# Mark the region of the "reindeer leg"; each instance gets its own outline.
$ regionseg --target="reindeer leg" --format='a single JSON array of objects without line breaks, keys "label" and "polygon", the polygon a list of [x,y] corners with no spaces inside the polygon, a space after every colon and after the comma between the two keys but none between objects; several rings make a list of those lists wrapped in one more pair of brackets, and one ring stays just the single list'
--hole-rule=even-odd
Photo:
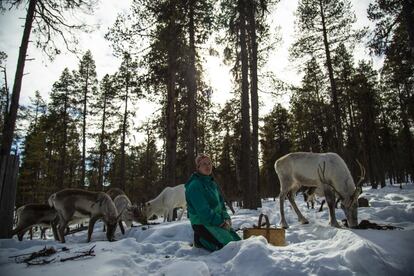
[{"label": "reindeer leg", "polygon": [[326,200],[329,210],[329,215],[330,221],[329,219],[329,224],[334,227],[340,228],[340,226],[337,221],[336,219],[335,210],[335,195],[329,187],[325,186],[324,188],[324,192]]},{"label": "reindeer leg", "polygon": [[63,219],[61,219],[59,223],[58,232],[58,236],[61,243],[65,243],[65,234],[64,234],[66,227],[68,223],[68,221],[66,221]]},{"label": "reindeer leg", "polygon": [[123,221],[119,221],[118,223],[122,234],[124,235],[125,234],[125,230],[123,225],[122,222]]},{"label": "reindeer leg", "polygon": [[58,236],[61,243],[65,243],[65,230],[68,224],[71,217],[73,216],[74,210],[72,212],[68,213],[68,219],[65,219],[64,215],[59,213],[59,215],[58,213],[59,219]]},{"label": "reindeer leg", "polygon": [[182,208],[182,210],[180,214],[177,219],[179,221],[180,221],[184,213],[185,209],[186,208]]},{"label": "reindeer leg", "polygon": [[289,227],[286,221],[284,211],[284,201],[287,193],[281,192],[279,196],[280,200],[280,216],[281,214],[280,224],[282,228],[287,229]]},{"label": "reindeer leg", "polygon": [[27,226],[29,227],[22,228],[17,232],[18,240],[21,241],[22,241],[24,236],[27,231],[32,229],[32,227],[31,226]]},{"label": "reindeer leg", "polygon": [[88,237],[87,242],[89,243],[91,240],[92,233],[94,228],[94,225],[98,219],[98,218],[95,217],[91,217],[89,222],[88,229]]},{"label": "reindeer leg", "polygon": [[308,224],[309,222],[302,214],[296,204],[294,198],[294,194],[295,193],[291,192],[287,194],[287,196],[298,217],[299,222],[301,222],[301,224]]},{"label": "reindeer leg", "polygon": [[59,239],[57,229],[57,221],[55,220],[51,222],[51,226],[53,235],[55,240],[58,241]]}]

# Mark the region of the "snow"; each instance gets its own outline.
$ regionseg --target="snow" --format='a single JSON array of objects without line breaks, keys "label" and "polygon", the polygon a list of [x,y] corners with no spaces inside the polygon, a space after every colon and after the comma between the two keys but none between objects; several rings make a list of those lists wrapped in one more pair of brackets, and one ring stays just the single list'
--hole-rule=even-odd
[{"label": "snow", "polygon": [[[286,202],[286,217],[290,227],[286,232],[287,246],[279,247],[271,245],[262,237],[252,237],[246,240],[232,242],[219,251],[211,253],[203,249],[191,247],[193,233],[187,218],[179,221],[147,226],[140,226],[129,229],[124,236],[117,230],[115,242],[107,242],[100,222],[96,224],[91,243],[86,243],[86,231],[67,236],[67,244],[61,244],[54,241],[49,232],[47,241],[36,239],[19,242],[17,238],[0,240],[0,274],[9,276],[18,275],[40,275],[44,276],[65,275],[112,275],[167,275],[171,276],[176,275],[301,275],[414,275],[414,185],[408,184],[402,188],[390,186],[375,191],[365,186],[363,196],[368,199],[371,207],[359,209],[359,220],[366,219],[379,224],[388,224],[405,228],[401,230],[381,230],[339,229],[328,226],[328,213],[326,206],[322,212],[317,212],[318,206],[308,210],[300,195],[296,200],[302,212],[311,222],[307,225],[300,225],[294,212]],[[279,224],[279,201],[263,200],[263,207],[259,210],[236,209],[236,214],[232,216],[233,225],[235,229],[250,227],[253,223],[257,224],[258,215],[262,212],[269,216],[271,224]],[[31,266],[16,263],[11,256],[38,251],[45,246],[52,246],[56,249],[67,247],[69,251],[61,251],[45,259],[55,258],[54,262],[44,265]],[[77,252],[86,251],[95,245],[95,256],[63,262],[58,259],[75,256]],[[338,221],[345,218],[342,210],[336,209]]]}]

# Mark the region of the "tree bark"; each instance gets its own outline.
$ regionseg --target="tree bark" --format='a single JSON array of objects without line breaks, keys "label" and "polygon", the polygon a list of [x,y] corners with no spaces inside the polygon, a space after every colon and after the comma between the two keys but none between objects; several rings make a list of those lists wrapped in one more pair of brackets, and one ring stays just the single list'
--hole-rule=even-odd
[{"label": "tree bark", "polygon": [[251,206],[246,206],[250,209],[256,209],[261,206],[261,203],[259,193],[259,161],[258,145],[259,141],[258,137],[259,119],[259,111],[258,88],[258,77],[257,73],[258,67],[257,68],[258,50],[256,31],[255,4],[253,0],[249,0],[248,16],[251,54],[250,59],[250,82],[252,118],[252,152],[251,183],[251,187],[252,197]]},{"label": "tree bark", "polygon": [[406,27],[408,35],[409,41],[409,46],[411,51],[411,55],[414,56],[414,1],[412,0],[404,0],[403,3],[403,14]]},{"label": "tree bark", "polygon": [[342,128],[340,116],[340,112],[338,100],[338,96],[336,84],[334,77],[333,70],[332,61],[330,53],[329,43],[327,35],[326,25],[324,12],[323,7],[322,0],[319,0],[320,8],[320,14],[322,23],[323,33],[323,37],[326,59],[326,64],[328,69],[328,73],[331,87],[332,99],[334,110],[335,116],[336,140],[336,147],[337,153],[341,155],[343,152],[343,141]]},{"label": "tree bark", "polygon": [[119,173],[120,173],[119,181],[118,185],[121,189],[125,191],[126,183],[125,184],[126,178],[126,167],[125,152],[126,128],[127,124],[128,108],[128,103],[129,83],[130,79],[129,78],[129,56],[126,62],[126,68],[127,72],[126,74],[125,91],[126,89],[125,96],[125,105],[123,121],[122,130],[121,151],[120,169]]},{"label": "tree bark", "polygon": [[189,0],[189,46],[190,50],[189,57],[189,65],[187,74],[188,80],[188,114],[187,121],[188,125],[187,150],[187,157],[186,176],[188,176],[195,170],[195,166],[194,162],[196,153],[196,145],[197,135],[196,131],[197,127],[196,99],[197,87],[196,78],[195,55],[195,33],[194,14],[194,10],[195,0]]},{"label": "tree bark", "polygon": [[80,186],[81,188],[85,186],[86,165],[86,126],[87,106],[87,94],[88,90],[89,70],[89,65],[86,67],[88,67],[86,73],[86,82],[84,88],[84,92],[83,113],[83,122],[82,139],[83,137],[82,146],[82,166],[81,177]]},{"label": "tree bark", "polygon": [[241,62],[242,78],[241,91],[242,89],[241,98],[241,118],[242,122],[241,141],[241,183],[244,189],[244,206],[253,206],[251,179],[251,140],[250,133],[249,94],[248,71],[248,58],[246,36],[246,22],[244,0],[239,0],[238,4],[240,25],[240,46]]},{"label": "tree bark", "polygon": [[29,40],[37,2],[37,0],[30,0],[25,22],[25,25],[22,39],[20,47],[18,60],[12,93],[10,109],[6,118],[4,126],[1,147],[0,155],[10,155],[15,126],[16,121],[22,82],[24,71],[25,62]]},{"label": "tree bark", "polygon": [[168,32],[171,36],[167,43],[168,64],[167,75],[167,92],[166,115],[166,164],[165,185],[175,186],[176,182],[176,159],[177,137],[177,128],[175,108],[175,104],[177,96],[175,87],[176,77],[176,52],[174,40],[174,35],[176,31],[174,20],[174,13],[172,13],[168,27],[169,32]]},{"label": "tree bark", "polygon": [[100,152],[99,156],[98,175],[98,180],[97,187],[98,191],[103,189],[103,169],[104,165],[105,147],[105,142],[104,138],[105,134],[106,116],[107,93],[107,91],[104,91],[104,102],[102,118],[101,132],[100,139],[99,152]]}]

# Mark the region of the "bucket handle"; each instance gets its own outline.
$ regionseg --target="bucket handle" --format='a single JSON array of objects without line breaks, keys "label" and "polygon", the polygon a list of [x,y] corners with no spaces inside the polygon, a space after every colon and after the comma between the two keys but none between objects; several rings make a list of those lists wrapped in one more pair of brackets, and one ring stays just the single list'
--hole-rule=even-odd
[{"label": "bucket handle", "polygon": [[266,222],[266,224],[265,222],[266,228],[270,228],[270,225],[268,216],[262,213],[263,214],[260,214],[258,222],[258,227],[256,228],[261,228],[262,222],[262,218],[264,217]]}]

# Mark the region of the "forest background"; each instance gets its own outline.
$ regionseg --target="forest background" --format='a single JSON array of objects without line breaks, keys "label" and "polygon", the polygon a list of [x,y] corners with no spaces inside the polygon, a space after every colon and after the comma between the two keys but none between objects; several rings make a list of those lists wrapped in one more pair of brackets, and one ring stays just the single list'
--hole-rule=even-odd
[{"label": "forest background", "polygon": [[367,183],[375,188],[391,183],[410,182],[414,171],[413,128],[414,112],[413,79],[414,65],[413,0],[339,1],[318,0],[310,1],[257,1],[253,0],[215,1],[159,1],[137,0],[112,6],[106,1],[2,1],[1,30],[1,67],[4,76],[1,83],[1,129],[10,116],[10,67],[17,60],[18,46],[11,47],[14,35],[21,36],[21,31],[14,32],[21,23],[16,15],[26,16],[31,4],[35,7],[26,69],[30,74],[23,78],[23,90],[11,152],[21,155],[16,206],[31,202],[44,202],[52,192],[69,187],[103,190],[113,187],[125,189],[133,202],[141,203],[152,198],[164,188],[185,182],[194,170],[194,158],[197,153],[206,152],[212,156],[215,166],[214,174],[229,200],[242,201],[245,208],[260,207],[260,198],[277,196],[279,192],[278,180],[273,165],[276,159],[291,151],[336,152],[345,159],[355,178],[359,173],[356,158],[367,168]]}]

